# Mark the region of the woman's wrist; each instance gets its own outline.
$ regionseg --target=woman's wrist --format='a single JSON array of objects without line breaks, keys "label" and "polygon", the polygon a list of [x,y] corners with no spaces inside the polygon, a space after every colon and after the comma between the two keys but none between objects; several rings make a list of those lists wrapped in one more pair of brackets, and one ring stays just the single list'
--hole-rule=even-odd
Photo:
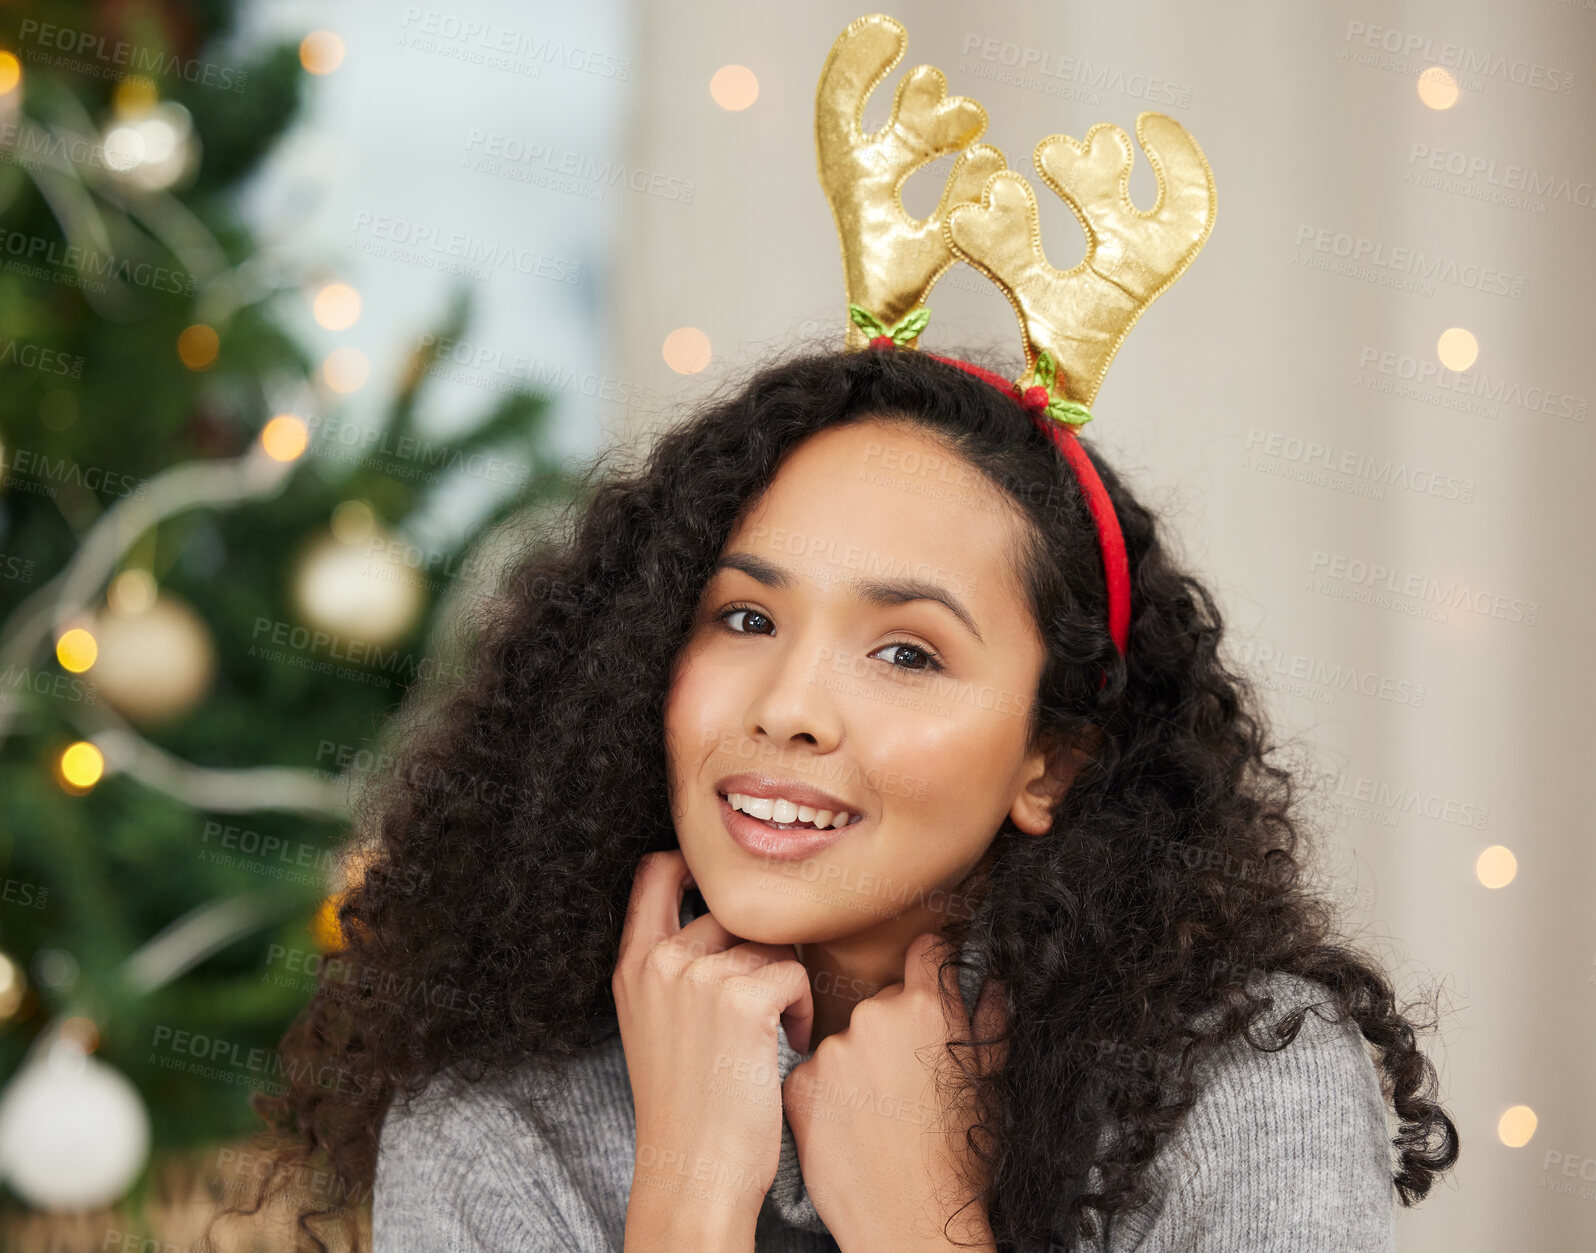
[{"label": "woman's wrist", "polygon": [[765,1196],[749,1189],[733,1192],[694,1180],[691,1175],[636,1168],[626,1214],[625,1253],[673,1253],[681,1249],[692,1249],[696,1253],[752,1253],[758,1215]]}]

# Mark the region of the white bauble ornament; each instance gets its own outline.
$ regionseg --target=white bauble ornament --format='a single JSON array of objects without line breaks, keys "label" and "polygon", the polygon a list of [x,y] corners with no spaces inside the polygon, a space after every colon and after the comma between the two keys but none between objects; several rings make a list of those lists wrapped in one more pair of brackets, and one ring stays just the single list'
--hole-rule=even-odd
[{"label": "white bauble ornament", "polygon": [[402,637],[411,629],[426,600],[423,572],[408,565],[397,555],[407,551],[406,543],[378,527],[355,542],[343,542],[329,532],[309,544],[297,566],[292,590],[297,611],[305,623],[342,639],[380,646]]},{"label": "white bauble ornament", "polygon": [[27,1203],[41,1210],[87,1210],[112,1205],[127,1192],[144,1167],[151,1143],[150,1119],[136,1086],[111,1066],[68,1045],[57,1043],[43,1060],[25,1063],[0,1096],[0,1169],[8,1185]]},{"label": "white bauble ornament", "polygon": [[163,591],[143,610],[123,611],[108,607],[98,613],[91,628],[99,652],[86,677],[118,710],[135,723],[160,723],[187,712],[201,701],[209,689],[216,671],[215,647],[207,625],[187,602]]}]

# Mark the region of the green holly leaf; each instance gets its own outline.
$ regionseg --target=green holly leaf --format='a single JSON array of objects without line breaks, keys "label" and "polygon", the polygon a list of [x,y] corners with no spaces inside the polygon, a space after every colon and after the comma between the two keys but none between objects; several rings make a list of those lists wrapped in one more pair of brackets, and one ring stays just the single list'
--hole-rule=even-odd
[{"label": "green holly leaf", "polygon": [[874,337],[889,334],[888,328],[876,317],[858,305],[850,303],[848,307],[851,319],[856,324]]},{"label": "green holly leaf", "polygon": [[918,307],[907,314],[893,327],[889,333],[897,345],[906,345],[920,334],[929,321],[929,311],[923,307]]},{"label": "green holly leaf", "polygon": [[1044,349],[1040,354],[1036,363],[1035,374],[1038,383],[1051,392],[1055,377],[1055,364],[1049,353]]},{"label": "green holly leaf", "polygon": [[1087,407],[1057,396],[1049,404],[1047,412],[1053,419],[1074,427],[1079,427],[1090,421],[1093,415]]}]

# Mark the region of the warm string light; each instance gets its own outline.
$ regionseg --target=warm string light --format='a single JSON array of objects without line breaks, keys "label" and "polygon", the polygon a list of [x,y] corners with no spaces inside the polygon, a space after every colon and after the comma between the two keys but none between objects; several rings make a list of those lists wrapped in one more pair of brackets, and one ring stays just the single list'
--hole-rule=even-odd
[{"label": "warm string light", "polygon": [[145,75],[130,75],[117,84],[112,97],[112,107],[119,116],[137,116],[150,112],[159,101],[159,90],[154,80]]},{"label": "warm string light", "polygon": [[1417,89],[1420,100],[1427,106],[1438,111],[1450,108],[1458,100],[1460,92],[1456,79],[1444,66],[1435,65],[1429,67],[1418,76]]},{"label": "warm string light", "polygon": [[185,328],[178,336],[177,351],[179,358],[188,369],[198,372],[209,369],[215,362],[219,354],[219,336],[214,328],[202,323],[196,323]]},{"label": "warm string light", "polygon": [[22,77],[21,63],[14,53],[0,49],[0,97],[9,94],[20,85]]},{"label": "warm string light", "polygon": [[98,655],[98,647],[94,636],[89,630],[80,627],[70,629],[62,634],[56,642],[56,654],[59,664],[71,673],[84,673],[92,667]]},{"label": "warm string light", "polygon": [[116,575],[108,586],[106,596],[107,605],[116,613],[128,616],[135,616],[148,611],[155,602],[157,591],[155,580],[150,571],[142,567],[129,567]]},{"label": "warm string light", "polygon": [[320,29],[309,33],[302,38],[299,48],[299,54],[302,67],[310,74],[322,76],[332,73],[343,63],[346,51],[344,42],[340,36],[330,30]]},{"label": "warm string light", "polygon": [[0,1020],[8,1019],[15,1015],[21,1006],[26,992],[26,981],[21,971],[8,955],[0,953]]},{"label": "warm string light", "polygon": [[685,326],[672,331],[666,338],[662,346],[662,354],[669,368],[680,374],[692,374],[701,371],[709,364],[712,355],[710,340],[704,332],[695,327]]},{"label": "warm string light", "polygon": [[345,500],[333,509],[331,521],[332,534],[342,543],[350,545],[364,543],[375,533],[376,519],[373,511],[368,503],[362,500]]},{"label": "warm string light", "polygon": [[1510,849],[1502,845],[1492,845],[1479,854],[1475,867],[1476,878],[1484,887],[1491,889],[1500,889],[1513,881],[1517,872],[1517,859]]},{"label": "warm string light", "polygon": [[348,394],[358,390],[367,382],[370,372],[370,364],[365,354],[353,346],[342,346],[331,351],[324,360],[321,371],[322,380],[330,390],[340,394]]},{"label": "warm string light", "polygon": [[82,792],[93,788],[105,774],[105,760],[103,754],[94,744],[86,741],[77,741],[63,750],[57,762],[58,776],[68,790]]},{"label": "warm string light", "polygon": [[1460,327],[1452,327],[1443,332],[1437,342],[1437,355],[1442,365],[1451,370],[1462,372],[1472,367],[1479,355],[1478,339],[1469,331]]},{"label": "warm string light", "polygon": [[345,282],[325,284],[315,295],[312,306],[315,319],[322,328],[335,331],[345,330],[357,321],[362,311],[362,303],[358,292]]},{"label": "warm string light", "polygon": [[280,462],[290,462],[302,455],[308,446],[309,438],[308,427],[304,420],[293,414],[278,414],[268,421],[260,434],[260,443],[265,454],[273,460]]},{"label": "warm string light", "polygon": [[1527,1144],[1533,1136],[1538,1126],[1538,1118],[1533,1109],[1526,1105],[1515,1105],[1503,1112],[1498,1121],[1497,1132],[1500,1141],[1508,1147],[1519,1148]]},{"label": "warm string light", "polygon": [[747,109],[757,100],[759,89],[757,78],[751,70],[742,65],[732,64],[724,66],[715,73],[710,82],[710,94],[715,103],[727,111],[741,111]]}]

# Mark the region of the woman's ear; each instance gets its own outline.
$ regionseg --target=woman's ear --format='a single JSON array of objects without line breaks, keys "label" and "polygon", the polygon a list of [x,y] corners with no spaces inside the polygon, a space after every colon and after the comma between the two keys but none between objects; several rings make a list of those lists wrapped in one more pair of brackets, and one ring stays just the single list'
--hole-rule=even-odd
[{"label": "woman's ear", "polygon": [[[1045,835],[1051,830],[1054,812],[1068,790],[1081,767],[1090,757],[1092,749],[1086,745],[1071,742],[1056,733],[1044,737],[1025,763],[1025,782],[1010,811],[1010,818],[1020,830],[1033,835]],[[1093,747],[1100,738],[1099,728],[1091,727],[1086,735]]]}]

